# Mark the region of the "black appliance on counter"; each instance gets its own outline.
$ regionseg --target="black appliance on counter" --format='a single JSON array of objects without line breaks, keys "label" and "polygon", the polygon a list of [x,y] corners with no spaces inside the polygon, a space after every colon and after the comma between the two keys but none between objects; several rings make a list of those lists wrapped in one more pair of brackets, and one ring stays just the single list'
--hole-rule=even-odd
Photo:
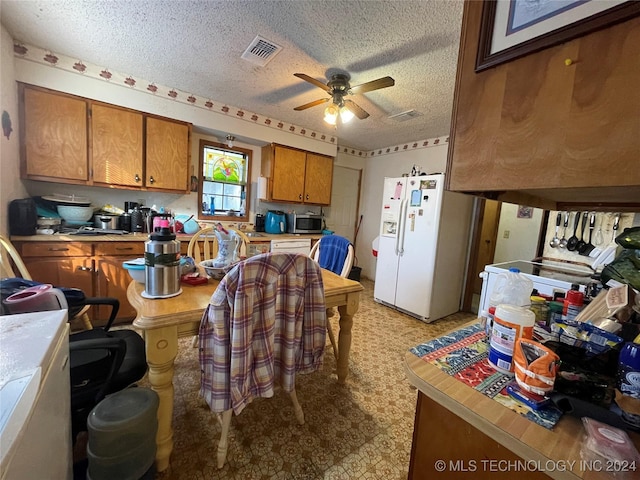
[{"label": "black appliance on counter", "polygon": [[254,227],[254,231],[259,232],[264,232],[265,230],[265,216],[261,214],[256,214],[255,219]]},{"label": "black appliance on counter", "polygon": [[25,199],[16,199],[11,201],[9,205],[9,229],[10,235],[20,235],[27,236],[36,234],[37,222],[37,213],[35,201],[31,198],[27,198]]}]

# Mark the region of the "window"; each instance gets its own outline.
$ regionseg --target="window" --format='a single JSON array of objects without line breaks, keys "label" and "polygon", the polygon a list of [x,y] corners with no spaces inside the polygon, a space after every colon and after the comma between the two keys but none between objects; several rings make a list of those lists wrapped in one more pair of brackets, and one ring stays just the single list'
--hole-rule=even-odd
[{"label": "window", "polygon": [[249,217],[250,191],[251,150],[236,147],[230,148],[223,144],[200,139],[200,176],[198,194],[200,205],[198,218],[202,220],[210,219],[243,222],[247,222]]}]

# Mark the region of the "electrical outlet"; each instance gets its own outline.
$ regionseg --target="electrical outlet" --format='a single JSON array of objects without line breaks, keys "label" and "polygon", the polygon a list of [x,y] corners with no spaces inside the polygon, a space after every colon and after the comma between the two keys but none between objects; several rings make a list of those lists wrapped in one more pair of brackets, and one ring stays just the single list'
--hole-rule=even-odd
[{"label": "electrical outlet", "polygon": [[508,239],[510,236],[510,232],[509,230],[505,230],[503,236],[503,238]]}]

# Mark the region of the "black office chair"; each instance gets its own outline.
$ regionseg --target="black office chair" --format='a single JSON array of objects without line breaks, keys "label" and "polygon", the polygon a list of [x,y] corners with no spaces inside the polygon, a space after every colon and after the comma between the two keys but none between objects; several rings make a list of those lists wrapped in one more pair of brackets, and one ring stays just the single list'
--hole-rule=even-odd
[{"label": "black office chair", "polygon": [[[79,432],[85,431],[88,414],[105,396],[128,387],[143,378],[147,370],[144,340],[137,332],[129,329],[110,330],[119,310],[119,302],[116,298],[104,297],[85,297],[81,290],[73,288],[61,288],[67,301],[68,315],[70,319],[77,315],[83,314],[87,306],[103,305],[111,308],[109,319],[105,327],[96,327],[69,334],[69,348],[71,391],[71,416],[72,436],[74,443]],[[15,277],[0,279],[0,295],[3,301],[10,295],[21,290],[41,283],[23,278]]]},{"label": "black office chair", "polygon": [[86,300],[99,304],[111,306],[111,314],[105,327],[99,327],[70,334],[70,351],[71,401],[72,431],[74,442],[78,433],[86,430],[86,421],[91,410],[107,395],[125,389],[143,378],[147,370],[144,340],[137,332],[128,329],[110,330],[119,310],[119,301],[114,298],[100,298],[90,297]]}]

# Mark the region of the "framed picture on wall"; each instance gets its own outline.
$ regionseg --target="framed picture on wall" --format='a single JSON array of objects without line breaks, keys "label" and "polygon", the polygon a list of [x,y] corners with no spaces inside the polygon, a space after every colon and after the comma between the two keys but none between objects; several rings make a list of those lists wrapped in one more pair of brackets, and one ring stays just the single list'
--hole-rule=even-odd
[{"label": "framed picture on wall", "polygon": [[517,218],[527,218],[529,219],[533,217],[533,207],[532,207],[520,205],[518,207],[517,214]]},{"label": "framed picture on wall", "polygon": [[476,72],[499,65],[503,63],[564,42],[640,15],[640,2],[633,0],[609,0],[605,1],[583,0],[485,0],[482,13],[478,53],[476,60]]}]

